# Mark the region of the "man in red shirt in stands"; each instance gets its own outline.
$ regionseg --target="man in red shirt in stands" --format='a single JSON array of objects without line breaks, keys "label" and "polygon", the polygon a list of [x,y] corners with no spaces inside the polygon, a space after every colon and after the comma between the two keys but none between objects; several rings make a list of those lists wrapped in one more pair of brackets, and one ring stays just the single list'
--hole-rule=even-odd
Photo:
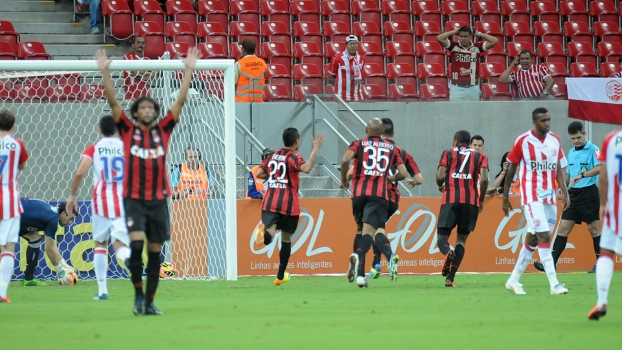
[{"label": "man in red shirt in stands", "polygon": [[[520,99],[534,100],[537,99],[552,99],[553,97],[549,95],[549,90],[553,87],[554,81],[548,68],[544,65],[534,65],[532,62],[532,53],[528,50],[524,50],[519,53],[519,57],[515,58],[508,68],[499,76],[499,82],[507,84],[516,83],[518,91],[518,95]],[[515,70],[513,69],[520,64],[520,69]]]},{"label": "man in red shirt in stands", "polygon": [[349,35],[346,39],[346,50],[334,57],[331,61],[328,73],[329,78],[335,78],[335,91],[344,101],[349,102],[353,101],[360,102],[364,100],[362,88],[363,81],[362,74],[362,70],[364,63],[363,58],[357,53],[358,45],[358,38],[353,35]]},{"label": "man in red shirt in stands", "polygon": [[[150,87],[149,82],[154,80],[156,77],[156,73],[152,71],[124,71],[125,87],[125,99],[129,100],[138,98],[142,96],[150,96]],[[133,51],[130,52],[124,55],[123,60],[149,60],[149,58],[144,56],[145,42],[146,44],[145,38],[141,36],[136,36],[132,41],[132,45]]]}]

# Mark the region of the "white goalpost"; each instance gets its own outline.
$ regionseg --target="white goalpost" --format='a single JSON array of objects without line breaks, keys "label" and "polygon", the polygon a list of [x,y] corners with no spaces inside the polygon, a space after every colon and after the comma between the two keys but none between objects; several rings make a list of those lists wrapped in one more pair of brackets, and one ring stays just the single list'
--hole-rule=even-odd
[{"label": "white goalpost", "polygon": [[[161,260],[174,264],[177,278],[210,280],[217,279],[237,280],[235,97],[234,61],[227,59],[199,60],[196,64],[191,89],[170,141],[167,161],[169,180],[175,181],[186,160],[186,150],[190,148],[200,153],[200,168],[209,174],[208,192],[195,191],[187,176],[170,185],[178,187],[181,194],[169,202],[171,217],[171,242],[164,247]],[[14,61],[0,61],[0,109],[7,109],[16,114],[15,136],[23,139],[30,156],[26,169],[19,176],[21,197],[41,198],[54,205],[67,200],[71,181],[80,161],[82,150],[99,139],[98,123],[101,117],[111,112],[103,94],[102,77],[94,60],[77,61],[60,60],[40,61]],[[169,60],[166,52],[163,59],[138,61],[124,60],[113,60],[110,67],[117,98],[128,115],[133,100],[125,99],[123,71],[153,71],[152,78],[146,82],[150,96],[160,104],[160,117],[164,117],[175,98],[185,66],[181,60]],[[91,217],[92,179],[90,172],[82,184],[78,197],[80,212],[74,223],[66,230],[58,228],[56,239],[64,259],[79,271],[79,279],[94,279]],[[45,281],[56,278],[47,255],[39,264],[34,276]],[[25,266],[26,241],[22,239],[17,254],[19,261],[14,272],[14,279],[22,279]],[[123,278],[128,276],[110,250],[108,278]]]}]

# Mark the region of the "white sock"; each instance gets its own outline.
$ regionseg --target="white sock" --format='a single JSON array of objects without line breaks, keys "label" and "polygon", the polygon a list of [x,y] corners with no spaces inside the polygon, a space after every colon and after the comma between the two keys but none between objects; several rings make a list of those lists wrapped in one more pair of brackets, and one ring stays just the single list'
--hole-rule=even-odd
[{"label": "white sock", "polygon": [[596,268],[596,277],[597,293],[598,297],[597,306],[600,307],[607,304],[608,294],[609,289],[614,270],[614,262],[612,256],[606,255],[601,253],[597,261]]},{"label": "white sock", "polygon": [[541,260],[542,265],[544,266],[545,272],[549,281],[551,289],[560,283],[559,282],[556,276],[556,272],[553,258],[551,252],[550,243],[539,243],[538,246],[539,255]]},{"label": "white sock", "polygon": [[0,261],[0,297],[5,298],[7,297],[7,290],[13,273],[15,257],[13,252],[5,252],[0,255],[1,256]]},{"label": "white sock", "polygon": [[509,279],[508,280],[509,283],[515,283],[513,284],[519,283],[519,280],[531,260],[535,250],[538,247],[531,247],[525,242],[519,253],[519,256]]},{"label": "white sock", "polygon": [[94,265],[95,273],[99,289],[98,295],[107,294],[107,286],[106,282],[107,276],[107,267],[108,263],[107,258],[107,250],[104,248],[95,248],[94,253]]}]

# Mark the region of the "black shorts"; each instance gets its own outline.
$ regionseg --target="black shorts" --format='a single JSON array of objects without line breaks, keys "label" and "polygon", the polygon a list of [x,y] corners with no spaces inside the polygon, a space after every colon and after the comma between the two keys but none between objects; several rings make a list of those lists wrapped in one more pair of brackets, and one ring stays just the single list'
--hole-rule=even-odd
[{"label": "black shorts", "polygon": [[479,212],[479,208],[476,206],[468,204],[452,203],[454,204],[447,204],[441,205],[438,224],[438,228],[447,228],[451,230],[457,225],[459,230],[463,235],[465,231],[472,232],[475,228]]},{"label": "black shorts", "polygon": [[599,190],[595,184],[584,188],[571,188],[569,191],[570,205],[566,210],[562,212],[561,219],[573,221],[577,224],[584,222],[589,224],[595,221],[599,220],[600,201],[599,194]]},{"label": "black shorts", "polygon": [[389,220],[395,213],[398,209],[399,204],[389,201],[388,200],[388,204],[387,217],[385,222]]},{"label": "black shorts", "polygon": [[262,211],[262,222],[266,229],[276,224],[276,229],[286,233],[294,234],[297,228],[299,220],[299,216],[288,216],[283,214],[275,213],[267,211]]},{"label": "black shorts", "polygon": [[366,223],[377,229],[379,228],[383,228],[387,219],[388,205],[388,201],[382,198],[373,196],[361,196],[352,198],[353,215],[356,223],[361,224]]},{"label": "black shorts", "polygon": [[171,239],[170,232],[170,216],[166,200],[141,200],[129,198],[124,198],[124,203],[126,219],[126,223],[129,233],[139,231],[144,231],[148,241],[152,243],[163,243]]}]

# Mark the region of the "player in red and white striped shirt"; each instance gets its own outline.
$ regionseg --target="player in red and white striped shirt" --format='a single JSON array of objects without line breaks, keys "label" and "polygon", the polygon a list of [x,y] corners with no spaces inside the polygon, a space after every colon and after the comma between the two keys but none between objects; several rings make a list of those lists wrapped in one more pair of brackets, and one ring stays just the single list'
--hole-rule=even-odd
[{"label": "player in red and white striped shirt", "polygon": [[[544,65],[534,65],[532,62],[532,53],[528,50],[522,50],[519,55],[499,77],[499,82],[508,84],[512,83],[516,83],[518,90],[518,96],[522,99],[541,99],[554,98],[548,94],[555,83],[548,68]],[[513,69],[520,64],[520,69],[516,70]]]},{"label": "player in red and white striped shirt", "polygon": [[108,265],[107,254],[108,241],[111,236],[117,259],[124,262],[130,256],[128,232],[125,223],[125,214],[123,204],[124,155],[122,142],[117,136],[117,129],[112,116],[104,116],[100,121],[100,132],[103,137],[94,144],[88,147],[82,154],[82,160],[72,182],[70,195],[66,207],[68,212],[78,212],[76,196],[80,185],[89,168],[93,167],[93,177],[94,185],[92,207],[93,238],[95,242],[94,257],[94,267],[99,289],[94,300],[107,300],[106,274]]},{"label": "player in red and white striped shirt", "polygon": [[598,300],[596,305],[588,315],[588,319],[597,320],[606,314],[609,288],[614,270],[614,254],[622,254],[622,205],[621,201],[622,183],[622,129],[606,136],[597,159],[601,162],[599,182],[600,194],[600,220],[603,224],[600,241],[600,254],[596,266],[596,280]]},{"label": "player in red and white striped shirt", "polygon": [[559,136],[549,132],[551,120],[549,113],[545,108],[536,108],[532,114],[532,122],[536,128],[519,136],[507,158],[510,163],[506,176],[504,188],[502,209],[507,216],[512,208],[508,198],[511,184],[517,168],[519,169],[521,201],[529,232],[536,232],[527,236],[511,275],[505,287],[516,294],[526,294],[518,280],[530,262],[534,251],[538,247],[540,257],[550,284],[550,294],[565,294],[569,291],[557,280],[555,267],[550,247],[550,233],[555,226],[557,215],[557,209],[555,201],[557,183],[561,189],[561,198],[564,202],[563,210],[570,206],[569,197],[562,169],[567,166],[567,161],[561,147]]},{"label": "player in red and white striped shirt", "polygon": [[346,50],[333,58],[330,64],[328,73],[329,77],[335,79],[335,86],[336,92],[343,100],[348,102],[355,101],[364,101],[362,86],[363,83],[362,70],[365,60],[357,53],[358,45],[358,37],[351,35],[346,38]]},{"label": "player in red and white striped shirt", "polygon": [[7,110],[1,110],[0,115],[0,235],[0,303],[10,303],[7,293],[7,289],[12,276],[15,257],[14,253],[15,245],[19,241],[20,217],[23,211],[20,201],[20,196],[17,175],[19,170],[23,170],[29,157],[22,140],[13,137],[10,133],[14,130],[15,122],[15,115]]}]

